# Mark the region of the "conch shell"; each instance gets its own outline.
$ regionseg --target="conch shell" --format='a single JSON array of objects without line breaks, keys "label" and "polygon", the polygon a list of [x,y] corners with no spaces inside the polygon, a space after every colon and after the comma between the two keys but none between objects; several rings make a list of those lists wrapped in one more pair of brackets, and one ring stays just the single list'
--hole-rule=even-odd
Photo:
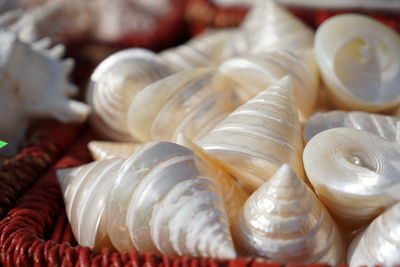
[{"label": "conch shell", "polygon": [[244,103],[286,75],[291,75],[293,79],[294,85],[295,95],[301,118],[308,118],[312,113],[316,102],[319,83],[318,71],[313,52],[310,50],[295,51],[281,50],[279,51],[272,51],[251,55],[247,55],[229,59],[222,63],[218,68],[214,83],[214,87],[226,87],[230,88],[236,92],[239,98],[241,103]]},{"label": "conch shell", "polygon": [[15,34],[0,29],[1,48],[0,46],[0,78],[1,82],[0,97],[0,129],[0,140],[8,141],[9,145],[1,149],[0,152],[3,156],[11,156],[15,154],[21,141],[24,139],[25,131],[30,121],[42,118],[53,118],[63,122],[83,122],[89,114],[90,109],[86,104],[67,98],[78,92],[77,88],[69,82],[67,77],[72,69],[74,64],[73,59],[60,60],[64,52],[64,48],[61,44],[51,49],[47,49],[50,44],[49,39],[44,39],[34,43],[29,43],[21,42]]},{"label": "conch shell", "polygon": [[230,113],[236,106],[232,98],[231,92],[226,88],[213,88],[212,83],[214,72],[210,69],[197,68],[182,72],[177,73],[150,85],[137,94],[129,108],[128,113],[128,126],[133,137],[140,141],[144,142],[153,140],[166,141],[173,141],[181,132],[191,140],[197,140],[214,127],[220,121]]},{"label": "conch shell", "polygon": [[373,112],[383,111],[392,109],[400,105],[400,93],[399,89],[400,79],[400,35],[385,25],[366,16],[353,14],[337,15],[325,21],[317,30],[315,40],[315,53],[325,83],[331,95],[335,105],[342,109],[359,110]]},{"label": "conch shell", "polygon": [[360,234],[352,243],[349,249],[347,257],[348,263],[350,267],[366,266],[370,267],[377,266],[389,267],[394,266],[398,266],[400,263],[400,204],[399,202],[374,220],[363,233]]},{"label": "conch shell", "polygon": [[277,262],[302,264],[318,262],[336,266],[344,261],[344,246],[337,228],[327,211],[309,188],[299,178],[288,164],[283,164],[273,176],[252,194],[246,202],[240,214],[234,224],[232,232],[239,252],[246,256],[256,255],[266,257]]},{"label": "conch shell", "polygon": [[101,160],[113,158],[126,158],[133,154],[141,145],[138,143],[113,142],[104,141],[92,141],[88,143],[88,148],[92,156],[96,160]]},{"label": "conch shell", "polygon": [[127,112],[130,104],[135,96],[144,88],[151,83],[171,74],[160,60],[157,54],[145,49],[133,48],[117,52],[106,59],[96,68],[91,77],[87,95],[87,102],[92,106],[93,112],[91,118],[92,126],[101,134],[107,138],[118,141],[132,141],[133,139],[128,130],[126,122]]},{"label": "conch shell", "polygon": [[[133,155],[126,159],[110,159],[71,169],[61,170],[59,180],[63,190],[67,209],[67,214],[79,244],[97,248],[107,243],[108,237],[116,248],[121,251],[128,251],[132,249],[163,254],[169,256],[182,256],[189,255],[197,257],[234,258],[236,254],[231,237],[228,220],[219,183],[221,174],[214,172],[215,168],[210,168],[209,163],[196,156],[194,152],[180,145],[164,142],[153,142],[145,145]],[[99,208],[92,208],[93,203],[98,203]],[[234,201],[230,195],[229,200]]]},{"label": "conch shell", "polygon": [[[350,128],[336,128],[321,132],[313,137],[307,144],[304,150],[303,158],[305,170],[310,181],[320,199],[334,216],[346,226],[354,228],[360,227],[370,222],[387,207],[395,203],[395,199],[384,193],[386,189],[400,182],[400,155],[397,141],[397,145],[373,133]],[[396,139],[400,141],[400,127],[398,127]]]},{"label": "conch shell", "polygon": [[304,129],[304,137],[307,142],[315,135],[325,130],[333,128],[343,127],[352,128],[372,132],[392,142],[395,142],[396,132],[396,124],[400,119],[395,117],[371,113],[357,111],[349,112],[338,110],[327,112],[319,112],[310,117],[306,123]]},{"label": "conch shell", "polygon": [[233,112],[212,130],[197,142],[203,149],[223,162],[229,167],[233,175],[252,190],[256,189],[275,173],[278,168],[284,163],[290,163],[300,177],[304,177],[303,165],[301,157],[303,149],[302,138],[294,96],[292,80],[289,76],[286,76],[270,87]]}]

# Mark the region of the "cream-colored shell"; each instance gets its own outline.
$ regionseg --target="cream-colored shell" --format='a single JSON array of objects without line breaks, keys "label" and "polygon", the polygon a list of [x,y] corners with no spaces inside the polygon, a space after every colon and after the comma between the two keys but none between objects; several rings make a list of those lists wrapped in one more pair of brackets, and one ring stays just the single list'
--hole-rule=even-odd
[{"label": "cream-colored shell", "polygon": [[397,201],[385,193],[386,189],[395,184],[400,182],[400,158],[399,147],[393,143],[373,133],[350,128],[336,128],[321,132],[313,137],[307,144],[304,150],[303,158],[305,170],[310,181],[320,199],[334,216],[345,225],[356,228],[369,223],[387,207],[393,204]]},{"label": "cream-colored shell", "polygon": [[400,203],[398,203],[378,217],[370,224],[366,230],[357,237],[355,239],[352,243],[348,251],[347,262],[350,267],[368,266],[369,267],[377,266],[388,267],[396,266],[400,264]]},{"label": "cream-colored shell", "polygon": [[88,143],[88,148],[92,156],[96,160],[101,160],[113,158],[126,158],[133,154],[139,147],[140,149],[141,144],[137,143],[112,142],[104,141],[92,141]]},{"label": "cream-colored shell", "polygon": [[284,163],[290,163],[300,177],[304,177],[301,157],[303,148],[301,132],[294,95],[292,81],[288,75],[261,93],[233,112],[212,130],[197,142],[206,151],[226,164],[235,177],[250,188],[254,190],[275,173],[278,168]]},{"label": "cream-colored shell", "polygon": [[312,113],[316,102],[319,83],[318,70],[312,50],[306,50],[297,51],[281,50],[279,51],[270,51],[257,54],[251,54],[226,60],[218,68],[214,83],[214,87],[227,87],[235,91],[239,98],[241,103],[245,103],[250,99],[273,84],[286,75],[291,75],[293,79],[294,85],[295,95],[301,118],[303,119],[309,117]]},{"label": "cream-colored shell", "polygon": [[216,88],[212,86],[212,80],[215,72],[210,69],[197,68],[177,73],[150,85],[144,89],[136,96],[128,110],[128,127],[133,137],[140,141],[144,142],[153,140],[168,141],[175,140],[180,133],[184,133],[190,140],[197,140],[211,129],[236,107],[232,99],[230,91],[226,88]]},{"label": "cream-colored shell", "polygon": [[93,112],[91,118],[91,123],[95,130],[105,137],[117,141],[132,141],[133,139],[128,130],[126,122],[127,118],[127,111],[134,97],[144,88],[155,81],[170,75],[170,73],[160,60],[156,54],[148,50],[139,48],[133,48],[117,52],[106,59],[96,68],[91,77],[86,98],[88,103],[92,106]]},{"label": "cream-colored shell", "polygon": [[307,142],[318,133],[328,129],[342,127],[352,128],[372,132],[392,142],[395,142],[396,132],[396,124],[400,119],[395,117],[371,113],[357,111],[349,112],[338,110],[327,112],[319,112],[310,117],[306,123],[304,129],[304,138]]},{"label": "cream-colored shell", "polygon": [[62,122],[83,122],[89,114],[90,109],[86,104],[67,98],[78,93],[77,87],[69,82],[68,77],[73,67],[74,63],[72,59],[60,60],[64,52],[64,46],[58,45],[49,50],[50,43],[47,38],[34,43],[21,42],[14,33],[0,30],[0,140],[10,143],[0,150],[0,156],[12,156],[17,153],[20,144],[24,138],[26,129],[31,121],[44,118],[52,118]]},{"label": "cream-colored shell", "polygon": [[342,109],[367,111],[374,112],[388,110],[400,105],[400,91],[399,87],[400,79],[400,35],[385,25],[366,16],[353,14],[346,14],[333,17],[325,21],[317,30],[315,40],[315,53],[325,83],[335,104]]},{"label": "cream-colored shell", "polygon": [[327,211],[313,193],[294,172],[290,165],[284,163],[273,176],[252,194],[245,204],[234,224],[232,233],[239,253],[245,256],[261,256],[266,257],[276,262],[302,264],[318,262],[336,266],[344,261],[344,246],[337,228]]}]

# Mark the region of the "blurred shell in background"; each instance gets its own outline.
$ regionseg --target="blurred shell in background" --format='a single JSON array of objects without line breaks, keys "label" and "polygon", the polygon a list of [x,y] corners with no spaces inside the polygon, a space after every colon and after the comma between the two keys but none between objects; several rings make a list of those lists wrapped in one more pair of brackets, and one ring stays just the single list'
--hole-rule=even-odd
[{"label": "blurred shell in background", "polygon": [[94,160],[101,160],[113,158],[126,158],[133,154],[135,151],[141,147],[141,144],[137,143],[112,142],[102,141],[92,141],[88,143],[88,148]]}]

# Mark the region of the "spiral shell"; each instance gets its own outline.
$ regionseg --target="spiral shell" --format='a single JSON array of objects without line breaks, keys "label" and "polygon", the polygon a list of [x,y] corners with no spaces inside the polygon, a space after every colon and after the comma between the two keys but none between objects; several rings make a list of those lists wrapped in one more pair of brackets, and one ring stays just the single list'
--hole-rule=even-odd
[{"label": "spiral shell", "polygon": [[398,85],[400,81],[400,35],[383,24],[366,16],[350,14],[336,16],[327,20],[318,28],[315,39],[315,53],[324,80],[335,104],[339,107],[345,109],[358,110],[374,112],[392,109],[400,104],[400,91]]},{"label": "spiral shell", "polygon": [[87,95],[87,101],[92,107],[94,111],[91,118],[92,126],[101,134],[105,137],[118,141],[132,141],[133,139],[129,133],[126,123],[127,117],[126,113],[133,98],[145,87],[153,82],[169,75],[170,73],[155,53],[144,49],[134,48],[121,51],[114,54],[103,61],[92,74]]},{"label": "spiral shell", "polygon": [[350,267],[366,266],[370,267],[377,266],[381,266],[385,267],[396,266],[400,264],[400,203],[398,203],[378,217],[369,225],[367,229],[356,238],[352,243],[349,249],[347,257],[348,263]]},{"label": "spiral shell", "polygon": [[[163,254],[169,256],[182,256],[189,255],[197,257],[233,258],[237,255],[234,249],[219,183],[222,179],[207,162],[196,156],[194,152],[180,145],[164,142],[153,142],[145,145],[133,155],[125,159],[110,159],[92,163],[78,168],[60,171],[59,180],[64,193],[68,217],[78,241],[86,246],[99,248],[108,238],[119,251],[128,251],[135,248],[141,251]],[[233,196],[224,196],[226,200]]]},{"label": "spiral shell", "polygon": [[265,180],[269,179],[283,163],[290,163],[300,177],[304,177],[301,157],[303,148],[300,128],[295,100],[293,94],[293,85],[290,77],[286,76],[233,112],[219,124],[213,130],[197,142],[203,149],[223,162],[229,167],[232,174],[253,190],[259,187]]},{"label": "spiral shell", "polygon": [[304,166],[308,177],[319,197],[332,214],[345,225],[356,228],[368,223],[377,216],[387,207],[395,203],[395,199],[385,194],[386,189],[400,181],[400,171],[398,167],[400,163],[400,154],[398,148],[391,142],[373,133],[350,128],[336,128],[321,132],[313,137],[305,147],[303,156]]},{"label": "spiral shell", "polygon": [[283,51],[271,51],[253,55],[249,55],[233,58],[227,60],[219,66],[215,79],[214,87],[226,87],[230,88],[236,92],[241,102],[244,103],[286,75],[291,75],[294,83],[295,96],[301,117],[306,118],[312,114],[316,101],[319,82],[318,79],[318,71],[313,52],[311,50],[303,51],[294,51],[296,52],[281,50]]},{"label": "spiral shell", "polygon": [[117,157],[124,158],[128,157],[131,155],[140,147],[140,143],[130,143],[118,142],[96,141],[92,141],[88,143],[88,148],[92,156],[96,160],[101,160],[113,158],[119,158]]},{"label": "spiral shell", "polygon": [[338,229],[329,214],[314,194],[299,178],[288,164],[283,164],[273,176],[252,194],[245,204],[233,227],[233,234],[235,243],[238,247],[238,252],[246,256],[256,255],[270,258],[271,260],[283,263],[293,263],[302,264],[314,262],[320,262],[334,266],[342,263],[344,256],[344,248]]},{"label": "spiral shell", "polygon": [[341,127],[352,128],[372,132],[392,142],[394,142],[396,135],[396,124],[400,119],[395,117],[357,111],[349,112],[338,110],[328,112],[319,112],[310,117],[304,128],[304,137],[307,142],[318,133],[328,129]]},{"label": "spiral shell", "polygon": [[178,134],[183,133],[191,140],[197,140],[211,129],[230,112],[235,109],[235,104],[232,99],[230,91],[224,88],[215,88],[212,86],[213,70],[198,68],[178,73],[154,83],[147,87],[138,94],[133,101],[128,111],[128,124],[131,134],[137,139],[143,142],[154,140],[169,141],[175,140]]}]

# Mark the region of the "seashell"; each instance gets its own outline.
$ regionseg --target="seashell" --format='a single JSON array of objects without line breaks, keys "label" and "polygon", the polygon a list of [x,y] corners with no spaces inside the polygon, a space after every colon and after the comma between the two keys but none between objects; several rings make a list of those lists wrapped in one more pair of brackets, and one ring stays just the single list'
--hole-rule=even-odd
[{"label": "seashell", "polygon": [[92,107],[93,111],[91,119],[92,126],[100,133],[107,138],[119,141],[132,141],[133,139],[128,130],[126,122],[128,108],[134,97],[144,88],[151,83],[171,74],[163,65],[156,54],[146,49],[132,48],[115,53],[103,61],[95,70],[92,74],[87,94],[87,101]]},{"label": "seashell", "polygon": [[252,190],[256,189],[266,180],[274,174],[283,163],[290,163],[300,177],[304,177],[303,165],[301,158],[303,147],[300,126],[298,119],[296,104],[294,97],[292,79],[286,76],[233,112],[210,132],[198,141],[199,145],[208,153],[214,156],[226,164],[235,177]]},{"label": "seashell", "polygon": [[400,119],[395,117],[382,115],[371,113],[357,111],[349,112],[338,110],[327,112],[319,112],[310,117],[304,128],[304,137],[307,142],[318,133],[328,129],[342,127],[352,128],[372,132],[392,142],[394,142],[396,134],[396,124]]},{"label": "seashell", "polygon": [[244,103],[286,75],[291,75],[293,79],[296,99],[300,114],[302,118],[308,118],[312,113],[316,102],[319,83],[318,78],[318,71],[312,50],[304,51],[283,51],[273,51],[233,58],[227,60],[219,66],[215,80],[214,87],[229,87],[237,93],[241,102]]},{"label": "seashell", "polygon": [[137,143],[112,142],[102,141],[92,141],[88,143],[88,148],[92,156],[96,160],[101,160],[113,158],[126,158],[133,154],[137,149],[141,147],[141,144]]},{"label": "seashell", "polygon": [[336,266],[344,261],[344,246],[338,229],[327,211],[309,188],[299,178],[288,164],[283,164],[274,175],[252,194],[246,202],[240,214],[234,224],[232,232],[238,252],[245,256],[252,256],[256,255],[268,258],[277,262],[303,264],[318,262]]},{"label": "seashell", "polygon": [[377,266],[389,267],[390,266],[396,266],[400,264],[400,204],[399,202],[374,220],[363,233],[360,234],[352,243],[349,249],[347,259],[350,267],[366,266],[370,267]]},{"label": "seashell", "polygon": [[249,47],[249,51],[258,52],[272,50],[287,50],[308,49],[313,47],[314,37],[313,31],[300,20],[285,9],[272,1],[256,1],[252,6],[250,11],[241,26],[241,30],[243,33],[243,38],[248,39]]},{"label": "seashell", "polygon": [[[385,190],[400,181],[400,171],[398,167],[400,163],[400,153],[395,144],[373,133],[351,128],[336,128],[324,131],[314,136],[307,144],[304,150],[303,158],[305,170],[310,181],[320,199],[334,216],[345,226],[356,228],[369,223],[387,207],[395,203],[395,199],[385,194]],[[400,138],[400,126],[396,138]]]},{"label": "seashell", "polygon": [[88,115],[90,109],[87,105],[80,102],[68,99],[68,96],[72,96],[77,92],[77,88],[68,81],[67,77],[74,66],[72,59],[60,60],[64,49],[60,46],[49,49],[42,44],[30,43],[21,42],[15,34],[0,29],[1,48],[0,51],[0,74],[1,78],[0,101],[0,123],[0,140],[8,141],[9,145],[1,149],[0,153],[4,156],[11,156],[15,154],[21,141],[24,139],[25,131],[30,121],[42,118],[53,118],[63,122],[81,122],[85,120]]},{"label": "seashell", "polygon": [[[229,228],[228,219],[218,185],[212,169],[192,151],[180,145],[164,142],[153,142],[145,145],[133,155],[125,159],[110,159],[92,163],[78,168],[64,170],[59,173],[59,179],[64,195],[68,218],[79,243],[92,247],[100,248],[98,244],[104,244],[108,237],[119,251],[126,251],[136,248],[141,251],[156,253],[161,253],[167,256],[182,256],[189,255],[197,257],[232,258],[236,256]],[[94,203],[99,203],[94,208]]]},{"label": "seashell", "polygon": [[211,129],[221,120],[236,107],[230,92],[227,88],[215,88],[211,86],[214,73],[211,69],[205,69],[199,68],[177,73],[150,85],[137,94],[130,106],[127,114],[129,130],[133,137],[140,141],[144,142],[154,140],[168,141],[175,140],[179,133],[183,133],[191,140],[197,140]]},{"label": "seashell", "polygon": [[400,38],[399,34],[383,24],[366,16],[353,14],[337,15],[327,20],[318,28],[315,39],[315,53],[324,81],[328,88],[335,105],[342,109],[356,110],[375,112],[389,110],[400,105],[400,91],[398,85],[400,81]]}]

